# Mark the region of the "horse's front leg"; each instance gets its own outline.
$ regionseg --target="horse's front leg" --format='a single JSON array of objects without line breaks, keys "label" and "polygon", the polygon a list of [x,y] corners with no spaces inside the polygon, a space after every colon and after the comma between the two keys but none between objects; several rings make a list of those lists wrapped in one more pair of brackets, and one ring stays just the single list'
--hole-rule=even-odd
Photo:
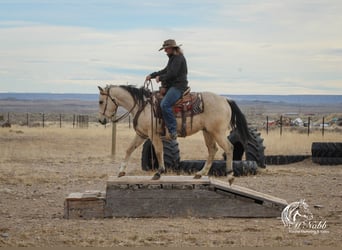
[{"label": "horse's front leg", "polygon": [[159,136],[155,136],[152,142],[155,150],[156,155],[159,165],[158,170],[154,175],[152,178],[152,180],[156,180],[160,179],[162,173],[163,174],[165,171],[164,161],[163,152],[163,143]]},{"label": "horse's front leg", "polygon": [[137,147],[138,147],[146,140],[138,135],[135,135],[134,139],[133,140],[130,144],[127,150],[126,149],[126,154],[124,160],[120,165],[118,176],[119,177],[121,177],[125,175],[126,173],[125,171],[126,167],[131,155]]}]

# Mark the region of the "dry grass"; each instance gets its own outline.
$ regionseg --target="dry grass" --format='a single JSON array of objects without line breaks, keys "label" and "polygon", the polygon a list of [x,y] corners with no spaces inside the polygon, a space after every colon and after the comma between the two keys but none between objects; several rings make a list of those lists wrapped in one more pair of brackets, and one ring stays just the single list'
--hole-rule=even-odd
[{"label": "dry grass", "polygon": [[[117,136],[117,152],[115,160],[111,156],[111,127],[92,126],[88,129],[56,128],[36,128],[14,127],[10,129],[0,129],[0,246],[161,246],[299,246],[308,245],[319,246],[323,245],[336,246],[341,245],[341,185],[340,181],[342,176],[340,166],[330,167],[323,167],[313,164],[308,160],[294,165],[278,166],[268,166],[263,173],[253,176],[237,178],[235,183],[291,201],[304,197],[310,205],[323,204],[324,208],[314,212],[328,221],[330,233],[325,235],[297,235],[287,233],[279,219],[201,219],[193,218],[161,219],[155,218],[147,219],[117,218],[108,220],[70,221],[63,219],[63,202],[68,193],[89,190],[104,190],[107,177],[117,173],[118,164],[124,157],[125,151],[134,134],[127,124],[119,124]],[[319,133],[310,135],[284,132],[281,138],[277,132],[264,135],[267,154],[309,154],[312,141],[341,141],[341,133],[327,133],[323,139]],[[179,140],[182,159],[205,159],[207,153],[201,132],[191,137]],[[153,175],[148,172],[142,172],[140,167],[141,147],[134,152],[128,168],[128,175]],[[216,158],[222,158],[220,150]]]},{"label": "dry grass", "polygon": [[318,131],[311,132],[309,136],[305,133],[285,131],[284,130],[282,135],[277,131],[273,130],[267,134],[263,131],[260,137],[264,138],[264,145],[266,146],[265,153],[267,155],[311,155],[311,146],[313,142],[342,142],[342,132],[326,132],[322,137],[322,132]]}]

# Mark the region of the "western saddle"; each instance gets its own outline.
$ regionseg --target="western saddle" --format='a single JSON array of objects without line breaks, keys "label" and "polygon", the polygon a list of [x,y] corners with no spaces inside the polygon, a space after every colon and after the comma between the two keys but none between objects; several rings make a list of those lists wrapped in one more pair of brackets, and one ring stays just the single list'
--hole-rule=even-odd
[{"label": "western saddle", "polygon": [[[176,118],[182,118],[182,123],[181,130],[179,136],[184,137],[186,136],[186,118],[190,116],[191,122],[191,129],[192,127],[193,116],[201,113],[204,111],[204,107],[201,93],[196,93],[191,91],[190,87],[188,87],[183,94],[181,98],[177,101],[173,107],[173,112]],[[158,119],[162,126],[162,134],[165,134],[165,123],[163,118],[161,109],[160,104],[164,96],[161,91],[157,91],[153,93],[153,108],[154,116]]]}]

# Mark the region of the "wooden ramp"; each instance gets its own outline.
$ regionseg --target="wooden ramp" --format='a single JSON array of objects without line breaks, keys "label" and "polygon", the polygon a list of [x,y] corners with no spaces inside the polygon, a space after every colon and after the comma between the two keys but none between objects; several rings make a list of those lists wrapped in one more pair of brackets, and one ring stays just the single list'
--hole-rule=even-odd
[{"label": "wooden ramp", "polygon": [[127,176],[119,178],[111,176],[107,182],[106,192],[95,191],[82,193],[72,193],[66,198],[65,205],[65,218],[83,218],[87,219],[109,217],[197,217],[210,218],[233,217],[247,218],[264,217],[280,217],[281,212],[288,203],[284,200],[233,184],[230,187],[228,183],[213,178],[203,177],[200,179],[195,179],[191,176],[162,176],[160,180],[151,180],[151,176]]}]

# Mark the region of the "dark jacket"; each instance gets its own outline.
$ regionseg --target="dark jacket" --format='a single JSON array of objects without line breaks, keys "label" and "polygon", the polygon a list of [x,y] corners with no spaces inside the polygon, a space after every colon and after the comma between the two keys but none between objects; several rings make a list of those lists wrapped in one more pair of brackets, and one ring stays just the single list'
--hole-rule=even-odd
[{"label": "dark jacket", "polygon": [[172,54],[173,55],[169,55],[169,58],[167,66],[162,70],[155,72],[151,74],[151,78],[156,78],[154,77],[158,76],[164,87],[169,88],[173,86],[183,91],[187,88],[188,84],[187,75],[187,65],[186,60],[183,54],[176,55]]}]

